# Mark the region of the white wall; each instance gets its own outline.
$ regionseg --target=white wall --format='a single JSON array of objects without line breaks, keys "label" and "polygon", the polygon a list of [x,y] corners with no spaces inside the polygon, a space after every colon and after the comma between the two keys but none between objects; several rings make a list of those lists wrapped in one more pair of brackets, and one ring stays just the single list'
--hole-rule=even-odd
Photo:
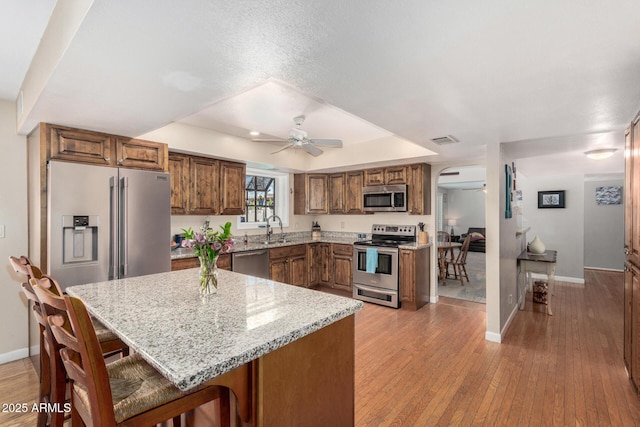
[{"label": "white wall", "polygon": [[[517,184],[523,195],[522,212],[531,228],[526,237],[530,243],[537,235],[548,249],[558,250],[556,274],[560,279],[580,282],[584,280],[584,205],[584,175],[570,175],[527,177],[518,172]],[[554,190],[565,190],[565,209],[537,209],[538,191],[551,191]]]},{"label": "white wall", "polygon": [[486,192],[479,190],[447,189],[447,211],[444,223],[444,230],[450,232],[450,228],[447,224],[447,219],[456,219],[457,223],[454,229],[456,236],[467,232],[469,227],[485,227],[485,202]]},{"label": "white wall", "polygon": [[595,192],[597,187],[615,186],[624,187],[624,180],[622,176],[620,179],[604,180],[588,179],[584,184],[584,267],[619,270],[623,271],[625,255],[623,251],[624,243],[624,198],[621,204],[613,205],[597,205],[595,199]]},{"label": "white wall", "polygon": [[0,226],[4,226],[5,238],[0,238],[0,258],[3,266],[0,270],[0,299],[2,306],[0,313],[0,363],[26,357],[28,344],[28,313],[26,301],[22,294],[20,284],[24,278],[14,272],[7,259],[11,255],[18,256],[27,254],[28,231],[27,222],[27,177],[26,138],[16,134],[15,102],[0,101],[0,152],[2,152],[2,166],[0,173]]}]

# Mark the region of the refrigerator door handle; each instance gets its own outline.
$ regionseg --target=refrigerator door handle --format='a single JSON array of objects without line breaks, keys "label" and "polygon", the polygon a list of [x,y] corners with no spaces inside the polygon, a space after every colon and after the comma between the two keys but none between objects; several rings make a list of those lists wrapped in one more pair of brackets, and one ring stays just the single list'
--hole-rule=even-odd
[{"label": "refrigerator door handle", "polygon": [[121,277],[126,277],[128,273],[128,178],[124,176],[121,180],[121,196],[120,200],[121,206],[121,220],[120,224],[121,250]]},{"label": "refrigerator door handle", "polygon": [[117,207],[118,187],[115,175],[109,178],[110,191],[109,218],[110,223],[109,226],[109,266],[108,279],[111,280],[117,278],[118,274],[117,232],[117,222],[118,214]]}]

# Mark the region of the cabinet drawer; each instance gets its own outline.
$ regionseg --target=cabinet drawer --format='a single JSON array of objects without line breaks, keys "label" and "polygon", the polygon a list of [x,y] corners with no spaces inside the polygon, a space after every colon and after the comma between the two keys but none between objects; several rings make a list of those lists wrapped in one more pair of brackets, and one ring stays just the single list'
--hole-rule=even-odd
[{"label": "cabinet drawer", "polygon": [[181,270],[199,267],[200,265],[199,261],[197,257],[192,257],[190,258],[179,258],[171,260],[171,271]]},{"label": "cabinet drawer", "polygon": [[291,257],[302,256],[306,256],[306,245],[295,245],[293,246],[282,247],[276,248],[270,248],[269,255],[270,259],[274,259]]},{"label": "cabinet drawer", "polygon": [[334,242],[333,247],[333,254],[336,255],[352,256],[353,254],[353,246],[348,244],[335,244]]}]

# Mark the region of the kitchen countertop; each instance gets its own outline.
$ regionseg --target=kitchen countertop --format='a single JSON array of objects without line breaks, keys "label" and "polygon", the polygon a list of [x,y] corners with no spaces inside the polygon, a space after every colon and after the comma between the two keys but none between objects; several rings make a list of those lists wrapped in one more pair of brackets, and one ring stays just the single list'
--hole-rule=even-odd
[{"label": "kitchen countertop", "polygon": [[[347,244],[351,245],[359,239],[357,237],[347,236],[343,237],[334,235],[329,235],[314,239],[311,236],[307,237],[296,237],[291,239],[287,239],[286,242],[277,242],[278,236],[272,236],[274,242],[268,245],[261,241],[258,242],[250,240],[246,245],[241,239],[243,238],[236,236],[236,244],[232,252],[240,252],[289,246],[311,243],[328,243]],[[192,249],[184,248],[179,248],[171,251],[171,259],[191,258],[196,256]],[[423,248],[433,246],[430,244],[423,244],[413,243],[399,246],[400,249],[418,250]]]},{"label": "kitchen countertop", "polygon": [[351,315],[363,308],[364,304],[360,301],[223,270],[219,271],[219,293],[203,298],[199,295],[197,268],[69,287],[67,293],[83,300],[90,312],[165,376],[182,390],[189,390],[290,343]]}]

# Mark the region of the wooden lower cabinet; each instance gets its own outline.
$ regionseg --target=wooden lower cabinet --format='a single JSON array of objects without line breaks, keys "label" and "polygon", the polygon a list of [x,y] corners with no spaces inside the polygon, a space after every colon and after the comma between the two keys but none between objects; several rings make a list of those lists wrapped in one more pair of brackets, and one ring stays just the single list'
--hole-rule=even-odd
[{"label": "wooden lower cabinet", "polygon": [[624,288],[624,362],[629,377],[637,390],[640,385],[640,343],[637,338],[640,331],[640,317],[639,313],[640,307],[640,272],[636,266],[627,262],[625,265]]},{"label": "wooden lower cabinet", "polygon": [[[171,271],[174,271],[200,267],[200,263],[198,257],[191,257],[187,258],[179,258],[171,260]],[[221,269],[231,271],[231,254],[223,254],[219,256],[217,264],[218,268]]]},{"label": "wooden lower cabinet", "polygon": [[429,302],[430,280],[429,281],[430,269],[430,247],[416,250],[401,249],[399,252],[399,298],[403,309],[417,310]]},{"label": "wooden lower cabinet", "polygon": [[272,280],[297,286],[307,286],[308,280],[307,253],[307,244],[296,245],[270,249],[269,254],[269,263],[270,279]]},{"label": "wooden lower cabinet", "polygon": [[333,287],[337,289],[348,291],[352,291],[353,261],[353,246],[345,244],[333,244],[332,254],[333,262],[333,270],[334,274]]},{"label": "wooden lower cabinet", "polygon": [[319,284],[323,286],[332,286],[333,282],[332,268],[331,255],[331,243],[318,243],[318,253],[320,266],[319,273]]}]

